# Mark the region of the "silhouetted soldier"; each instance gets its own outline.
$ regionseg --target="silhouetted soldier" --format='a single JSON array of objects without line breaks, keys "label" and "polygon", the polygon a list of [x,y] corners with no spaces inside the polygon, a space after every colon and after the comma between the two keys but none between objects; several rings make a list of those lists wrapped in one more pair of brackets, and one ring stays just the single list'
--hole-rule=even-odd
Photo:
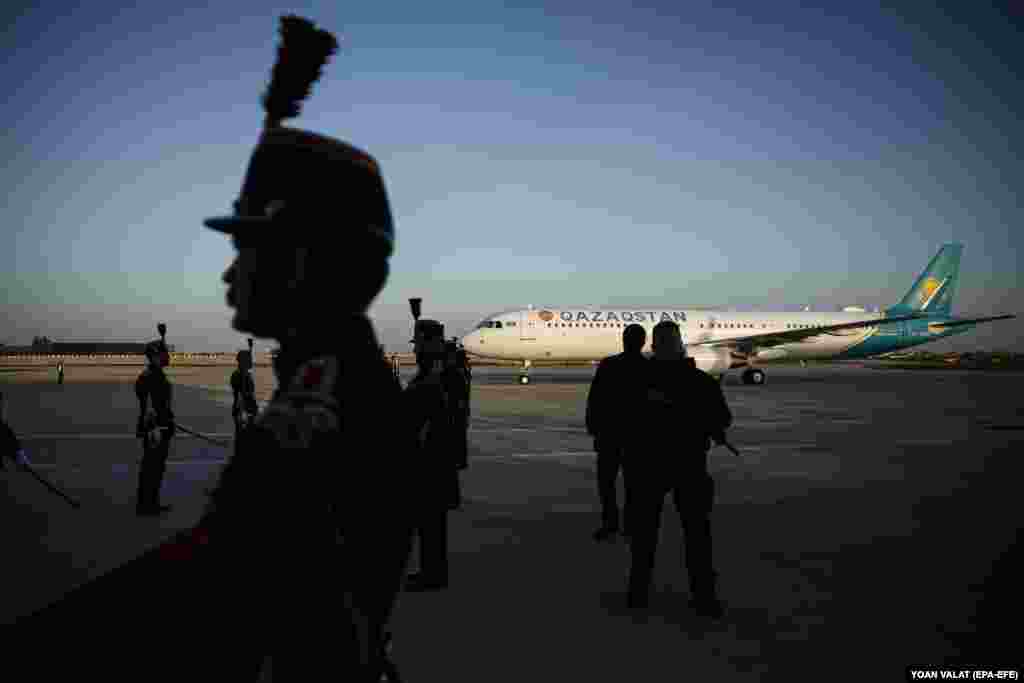
[{"label": "silhouetted soldier", "polygon": [[[267,114],[261,138],[252,153],[233,215],[205,220],[205,225],[230,235],[238,254],[224,274],[234,330],[280,342],[273,364],[278,387],[220,476],[207,508],[196,526],[37,615],[32,629],[78,632],[103,612],[118,607],[112,625],[140,630],[160,645],[189,632],[190,646],[168,658],[148,652],[133,681],[176,668],[181,681],[199,671],[209,680],[255,680],[270,653],[275,680],[338,680],[377,683],[386,668],[386,626],[402,584],[411,545],[411,521],[407,509],[411,439],[393,426],[391,416],[402,394],[379,350],[375,332],[365,312],[386,282],[395,235],[384,181],[373,157],[342,141],[280,124],[295,116],[328,57],[337,49],[336,38],[304,19],[288,15],[281,20],[282,43],[263,104]],[[104,676],[113,665],[124,666],[120,652],[104,661]],[[144,613],[128,599],[141,595],[148,601]]]},{"label": "silhouetted soldier", "polygon": [[439,590],[447,587],[449,578],[447,514],[458,505],[458,468],[460,463],[455,448],[451,401],[458,398],[447,395],[453,379],[445,370],[444,328],[437,320],[421,319],[416,322],[414,340],[417,370],[404,392],[404,406],[409,431],[415,435],[418,450],[417,459],[418,502],[415,527],[419,540],[420,569],[408,577],[406,588],[413,591]]},{"label": "silhouetted soldier", "polygon": [[[170,358],[166,343],[163,339],[148,343],[145,348],[146,368],[135,382],[135,391],[139,404],[139,416],[137,421],[136,436],[142,440],[143,456],[140,466],[136,503],[137,515],[147,516],[160,514],[169,511],[172,506],[160,504],[160,490],[169,452],[170,443],[175,431],[174,414],[172,408],[172,387],[163,369],[169,365]],[[167,329],[161,325],[161,331]]]},{"label": "silhouetted soldier", "polygon": [[[616,498],[616,483],[623,461],[627,435],[635,433],[636,409],[645,390],[647,359],[641,354],[647,335],[642,325],[631,324],[624,328],[622,336],[624,352],[603,359],[599,364],[588,394],[586,410],[586,429],[593,436],[597,460],[598,491],[601,507],[601,527],[593,533],[594,541],[604,541],[620,531],[620,514]],[[629,484],[624,471],[625,517],[628,522],[630,493]]]},{"label": "silhouetted soldier", "polygon": [[[281,125],[281,120],[295,116],[325,60],[338,48],[334,36],[297,17],[282,18],[283,42],[264,101],[267,117],[262,137],[253,153],[233,216],[206,220],[207,226],[230,234],[239,254],[224,275],[236,330],[279,340],[281,350],[273,362],[278,388],[252,428],[243,431],[238,451],[224,470],[201,525],[226,569],[218,588],[225,595],[232,638],[240,636],[252,657],[273,652],[273,673],[291,680],[333,679],[377,682],[386,666],[384,654],[387,623],[401,585],[411,545],[407,493],[410,442],[388,417],[401,400],[400,389],[384,358],[366,310],[385,284],[394,235],[388,197],[375,159],[343,141]],[[267,602],[251,600],[255,594],[266,594]],[[330,296],[330,312],[322,307]]]},{"label": "silhouetted soldier", "polygon": [[647,437],[642,446],[630,448],[627,454],[626,475],[631,484],[630,519],[632,564],[629,577],[628,600],[630,606],[643,607],[648,602],[664,496],[671,491],[685,534],[685,551],[692,605],[701,615],[715,617],[721,616],[721,606],[717,598],[712,560],[712,544],[709,518],[714,496],[714,483],[707,469],[707,454],[711,438],[722,444],[732,418],[718,382],[687,360],[677,323],[664,321],[655,326],[652,337],[654,355],[648,369],[646,412],[638,426]]},{"label": "silhouetted soldier", "polygon": [[236,354],[237,368],[231,375],[230,382],[233,396],[232,415],[235,426],[235,438],[237,443],[243,430],[252,424],[259,412],[258,404],[255,397],[255,386],[251,371],[252,362],[251,339],[250,342],[250,350],[241,350]]}]

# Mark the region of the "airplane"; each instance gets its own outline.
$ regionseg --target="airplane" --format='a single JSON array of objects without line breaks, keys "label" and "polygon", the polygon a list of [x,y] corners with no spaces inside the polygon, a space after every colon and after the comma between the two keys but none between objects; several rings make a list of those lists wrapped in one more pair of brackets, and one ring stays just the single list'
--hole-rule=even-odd
[{"label": "airplane", "polygon": [[520,384],[528,384],[531,361],[595,361],[622,351],[622,329],[631,322],[641,324],[648,334],[644,351],[649,353],[653,326],[663,320],[679,323],[687,353],[700,369],[722,380],[727,371],[742,369],[742,382],[761,386],[766,380],[763,365],[821,359],[863,359],[923,344],[971,330],[980,323],[1011,319],[1015,314],[961,319],[950,312],[958,283],[962,243],[944,243],[899,302],[872,317],[859,307],[850,307],[841,312],[814,312],[807,309],[797,312],[729,312],[691,308],[646,307],[642,309],[617,307],[517,309],[488,316],[460,340],[467,353],[482,358],[522,361]]}]

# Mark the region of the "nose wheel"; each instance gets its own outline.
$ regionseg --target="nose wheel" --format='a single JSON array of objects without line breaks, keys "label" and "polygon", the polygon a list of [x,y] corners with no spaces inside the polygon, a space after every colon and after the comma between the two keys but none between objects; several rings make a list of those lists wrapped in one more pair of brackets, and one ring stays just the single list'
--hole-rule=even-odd
[{"label": "nose wheel", "polygon": [[742,373],[742,380],[744,384],[753,385],[763,385],[766,379],[765,374],[762,370],[754,368],[749,368]]}]

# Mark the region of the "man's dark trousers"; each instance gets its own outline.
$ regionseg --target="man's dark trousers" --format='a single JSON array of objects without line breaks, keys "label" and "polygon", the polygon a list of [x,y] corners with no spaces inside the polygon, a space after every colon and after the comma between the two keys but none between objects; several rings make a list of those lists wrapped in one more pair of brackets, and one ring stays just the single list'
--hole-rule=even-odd
[{"label": "man's dark trousers", "polygon": [[619,444],[609,440],[596,441],[598,490],[601,508],[602,529],[618,530],[620,526],[620,512],[617,502],[617,494],[616,485],[619,472],[623,471],[625,496],[624,516],[628,521],[629,488],[622,465],[624,456],[623,449]]},{"label": "man's dark trousers", "polygon": [[447,583],[448,579],[448,510],[444,507],[432,507],[421,512],[417,521],[416,533],[419,539],[420,549],[420,572],[424,579],[432,582]]},{"label": "man's dark trousers", "polygon": [[715,593],[710,522],[714,485],[713,479],[705,472],[669,475],[652,472],[634,473],[630,513],[631,549],[632,561],[629,579],[629,594],[640,599],[646,599],[651,585],[662,511],[665,495],[671,491],[684,533],[685,553],[691,597],[698,599],[714,598]]}]

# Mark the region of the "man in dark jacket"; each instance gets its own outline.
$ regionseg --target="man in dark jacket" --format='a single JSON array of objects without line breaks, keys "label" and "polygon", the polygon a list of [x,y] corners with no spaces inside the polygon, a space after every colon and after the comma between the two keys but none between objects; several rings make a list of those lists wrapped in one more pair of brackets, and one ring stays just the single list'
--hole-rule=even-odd
[{"label": "man in dark jacket", "polygon": [[[586,409],[586,429],[593,437],[597,460],[598,491],[601,507],[601,527],[592,534],[595,541],[604,541],[619,532],[620,515],[616,497],[616,483],[622,464],[627,434],[634,428],[635,412],[646,378],[645,370],[648,360],[641,354],[647,335],[642,325],[629,324],[622,332],[624,352],[603,359],[597,369],[588,394]],[[628,522],[629,506],[629,485],[624,472],[625,506],[625,517]]]},{"label": "man in dark jacket", "polygon": [[713,567],[710,516],[714,493],[714,482],[707,469],[707,453],[712,441],[725,442],[725,430],[731,425],[732,416],[718,382],[695,366],[686,356],[677,323],[665,321],[655,326],[652,337],[654,355],[649,365],[645,411],[639,432],[646,437],[627,453],[626,476],[631,479],[631,546],[632,564],[629,577],[628,600],[630,607],[645,607],[648,602],[664,496],[671,492],[685,534],[686,560],[692,604],[701,615],[717,618],[723,612],[717,597]]}]

